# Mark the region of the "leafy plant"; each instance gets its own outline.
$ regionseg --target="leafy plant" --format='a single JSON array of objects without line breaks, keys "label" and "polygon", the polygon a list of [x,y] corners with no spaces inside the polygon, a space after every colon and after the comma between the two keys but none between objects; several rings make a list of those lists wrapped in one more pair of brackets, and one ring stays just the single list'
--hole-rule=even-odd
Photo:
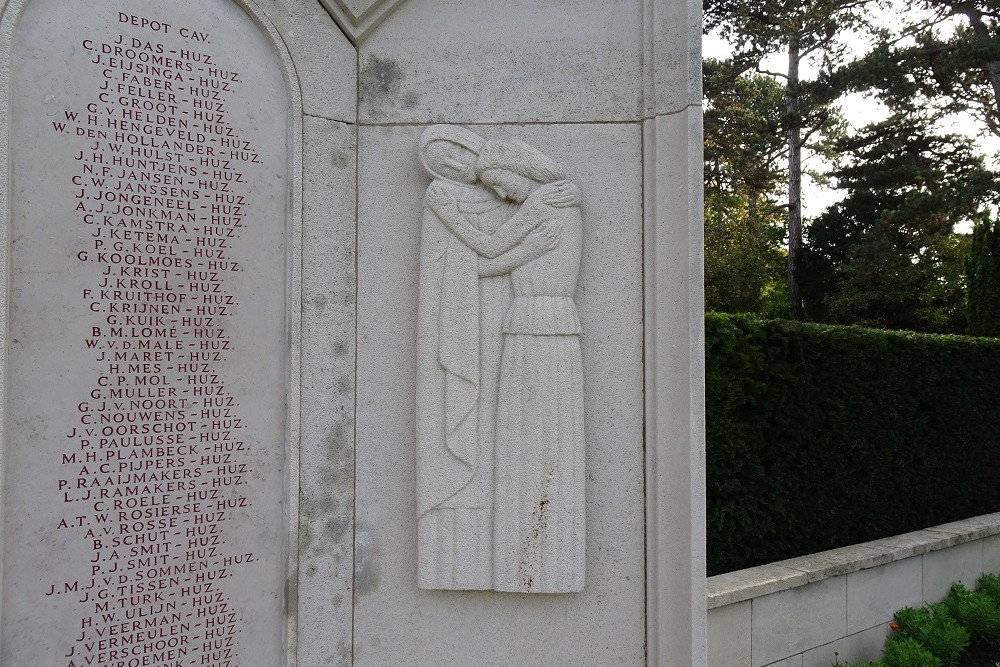
[{"label": "leafy plant", "polygon": [[898,635],[894,635],[887,641],[885,649],[885,664],[889,667],[942,667],[942,661],[923,646],[915,639],[911,637],[902,637]]},{"label": "leafy plant", "polygon": [[977,583],[978,587],[978,591],[990,597],[995,602],[1000,606],[1000,575],[985,573],[980,578]]},{"label": "leafy plant", "polygon": [[960,583],[954,583],[951,588],[950,592],[944,602],[950,615],[963,627],[968,631],[972,639],[993,646],[1000,645],[1000,607],[995,600],[984,592],[972,592]]},{"label": "leafy plant", "polygon": [[902,662],[894,663],[890,656],[889,645],[911,639],[923,647],[939,660],[942,667],[950,667],[956,664],[970,642],[969,632],[955,621],[950,615],[946,606],[942,603],[936,603],[917,609],[907,607],[897,611],[895,617],[899,627],[898,632],[890,637],[886,646],[886,659],[890,666],[909,667],[923,666],[925,662]]},{"label": "leafy plant", "polygon": [[[984,574],[979,579],[977,592],[971,592],[961,583],[954,583],[945,601],[916,609],[907,607],[895,612],[895,632],[887,638],[884,650],[884,660],[861,663],[842,663],[837,659],[832,667],[951,667],[956,664],[969,646],[971,636],[979,645],[1000,646],[1000,575]],[[993,666],[1000,667],[1000,661]]]}]

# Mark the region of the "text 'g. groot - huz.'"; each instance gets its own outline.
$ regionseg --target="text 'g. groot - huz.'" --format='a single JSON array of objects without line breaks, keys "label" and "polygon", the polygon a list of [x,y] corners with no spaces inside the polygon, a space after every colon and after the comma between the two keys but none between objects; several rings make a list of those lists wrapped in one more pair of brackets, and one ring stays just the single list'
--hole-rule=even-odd
[{"label": "text 'g. groot - huz.'", "polygon": [[258,18],[231,0],[32,0],[5,5],[0,29],[0,57],[10,35],[9,59],[0,65],[9,114],[0,131],[9,141],[9,178],[0,178],[10,239],[6,321],[3,411],[3,594],[0,606],[0,664],[75,667],[86,665],[280,665],[286,652],[287,501],[289,361],[289,244],[293,242],[291,93],[280,52]]},{"label": "text 'g. groot - huz.'", "polygon": [[459,126],[436,125],[423,132],[419,149],[421,162],[433,181],[426,191],[421,232],[417,377],[417,464],[419,587],[427,589],[493,589],[497,591],[551,593],[579,592],[584,588],[585,532],[583,375],[580,340],[581,327],[574,299],[581,257],[582,225],[579,189],[556,162],[522,141],[489,141]]}]

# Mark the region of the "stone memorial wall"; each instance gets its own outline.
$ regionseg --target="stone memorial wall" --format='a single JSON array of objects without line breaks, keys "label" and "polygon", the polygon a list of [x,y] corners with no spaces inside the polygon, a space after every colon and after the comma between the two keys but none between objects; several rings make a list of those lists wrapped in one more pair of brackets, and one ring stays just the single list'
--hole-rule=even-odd
[{"label": "stone memorial wall", "polygon": [[0,541],[0,663],[14,667],[326,667],[332,665],[705,665],[700,162],[699,4],[688,0],[576,0],[573,4],[512,0],[0,0],[0,336]]},{"label": "stone memorial wall", "polygon": [[284,506],[287,446],[288,344],[286,326],[289,135],[287,91],[281,66],[257,26],[230,2],[175,2],[164,8],[136,2],[75,2],[35,0],[17,23],[11,53],[9,350],[4,545],[3,664],[162,664],[213,665],[280,662],[286,553]]}]

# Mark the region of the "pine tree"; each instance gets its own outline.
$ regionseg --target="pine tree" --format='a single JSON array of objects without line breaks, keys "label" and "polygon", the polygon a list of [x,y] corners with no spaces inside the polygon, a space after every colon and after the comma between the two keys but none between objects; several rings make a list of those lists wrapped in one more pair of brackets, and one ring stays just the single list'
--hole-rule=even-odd
[{"label": "pine tree", "polygon": [[705,103],[704,124],[705,168],[705,305],[707,310],[726,312],[751,312],[767,316],[788,316],[785,289],[785,254],[781,247],[784,234],[783,207],[780,203],[784,173],[782,164],[784,143],[781,128],[784,91],[780,84],[769,76],[740,74],[730,61],[707,59],[703,62]]},{"label": "pine tree", "polygon": [[[753,71],[771,76],[782,84],[784,98],[782,127],[786,149],[787,181],[787,203],[785,208],[787,229],[787,270],[789,311],[794,319],[803,319],[803,306],[798,274],[803,238],[802,203],[803,151],[823,135],[839,132],[841,120],[833,104],[838,94],[827,87],[816,87],[814,81],[803,79],[802,65],[813,64],[819,69],[819,78],[828,78],[843,60],[848,49],[841,38],[852,30],[861,28],[867,21],[865,9],[872,0],[813,0],[803,3],[798,0],[706,0],[704,5],[706,30],[716,30],[738,49],[730,61],[738,71]],[[765,70],[765,60],[776,54],[784,55],[787,64],[782,72]]]},{"label": "pine tree", "polygon": [[841,142],[843,151],[850,155],[849,163],[832,174],[848,195],[812,222],[802,264],[803,291],[810,319],[838,323],[942,333],[961,333],[965,327],[964,306],[964,278],[969,236],[955,233],[956,224],[975,220],[998,198],[998,175],[987,169],[972,140],[964,136],[937,134],[929,121],[908,113],[871,125]]}]

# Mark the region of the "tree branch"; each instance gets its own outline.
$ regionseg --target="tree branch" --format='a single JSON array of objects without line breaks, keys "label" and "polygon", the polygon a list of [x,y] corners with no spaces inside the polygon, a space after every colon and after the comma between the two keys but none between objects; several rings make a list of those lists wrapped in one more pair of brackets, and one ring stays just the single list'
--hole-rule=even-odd
[{"label": "tree branch", "polygon": [[788,81],[788,78],[787,74],[760,69],[759,64],[754,70],[759,74],[770,76]]}]

